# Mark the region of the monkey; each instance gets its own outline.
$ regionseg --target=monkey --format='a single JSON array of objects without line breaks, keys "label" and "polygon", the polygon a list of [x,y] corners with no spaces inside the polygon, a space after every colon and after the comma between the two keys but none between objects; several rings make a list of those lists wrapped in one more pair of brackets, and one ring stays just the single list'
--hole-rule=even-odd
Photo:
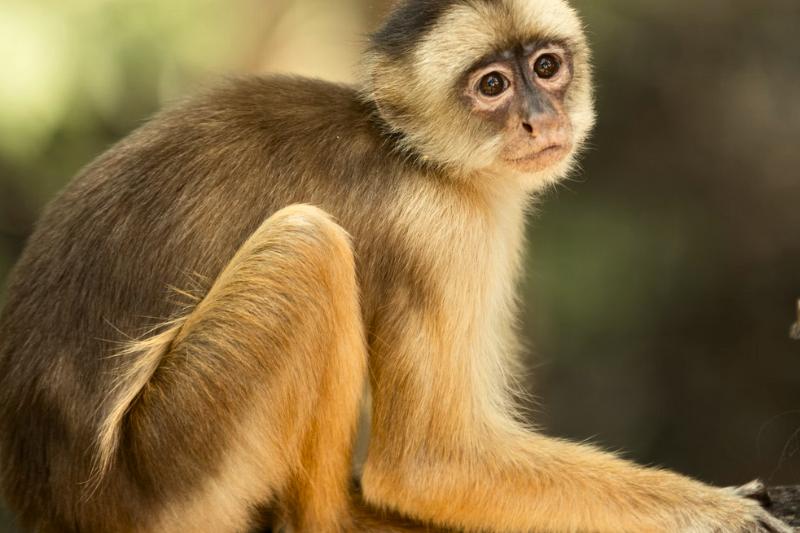
[{"label": "monkey", "polygon": [[[12,275],[0,324],[0,467],[4,494],[23,527],[40,532],[239,532],[274,526],[297,532],[399,531],[406,527],[428,530],[511,532],[789,532],[757,502],[762,485],[719,489],[670,471],[642,467],[597,448],[548,437],[526,422],[520,411],[515,285],[521,268],[525,216],[532,199],[568,174],[585,146],[594,122],[591,56],[581,19],[565,0],[401,0],[367,42],[358,82],[349,86],[279,74],[231,79],[167,108],[87,166],[44,211]],[[371,389],[371,427],[359,498],[350,491],[354,431],[367,382]]]}]

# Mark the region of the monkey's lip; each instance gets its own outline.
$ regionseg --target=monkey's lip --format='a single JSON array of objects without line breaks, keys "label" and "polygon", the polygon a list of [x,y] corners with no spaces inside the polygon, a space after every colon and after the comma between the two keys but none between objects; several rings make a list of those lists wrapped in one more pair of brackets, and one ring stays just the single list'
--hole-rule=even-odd
[{"label": "monkey's lip", "polygon": [[539,159],[559,156],[558,155],[562,152],[567,152],[567,147],[562,144],[552,144],[535,152],[532,152],[521,157],[518,157],[508,160],[512,163],[524,163],[528,161],[535,161]]},{"label": "monkey's lip", "polygon": [[523,156],[519,157],[510,157],[506,159],[509,164],[518,168],[531,171],[542,170],[561,161],[567,154],[570,148],[569,144],[554,143],[534,152],[529,152]]}]

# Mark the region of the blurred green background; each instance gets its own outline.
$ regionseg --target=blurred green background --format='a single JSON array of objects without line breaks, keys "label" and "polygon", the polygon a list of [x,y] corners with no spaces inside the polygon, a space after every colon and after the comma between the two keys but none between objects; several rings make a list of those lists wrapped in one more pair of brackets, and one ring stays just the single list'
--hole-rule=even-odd
[{"label": "blurred green background", "polygon": [[[599,125],[581,170],[542,203],[530,226],[531,244],[524,281],[522,329],[531,355],[530,386],[537,396],[536,419],[554,435],[597,441],[642,462],[668,466],[718,484],[739,483],[758,476],[772,483],[800,483],[800,345],[787,336],[800,288],[800,5],[796,0],[723,1],[719,0],[579,0],[597,55]],[[80,168],[168,102],[227,74],[287,71],[346,81],[354,78],[365,35],[378,23],[389,2],[378,0],[2,0],[0,10],[0,280],[6,276],[42,207]],[[0,531],[14,530],[0,508]]]}]

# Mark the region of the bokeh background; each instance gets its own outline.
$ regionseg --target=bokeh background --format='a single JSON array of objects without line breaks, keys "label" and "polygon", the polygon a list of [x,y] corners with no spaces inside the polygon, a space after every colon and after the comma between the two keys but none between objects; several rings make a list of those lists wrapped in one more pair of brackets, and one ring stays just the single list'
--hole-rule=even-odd
[{"label": "bokeh background", "polygon": [[[597,56],[599,125],[581,171],[543,201],[530,226],[530,248],[524,280],[522,329],[531,357],[530,388],[537,395],[536,420],[555,436],[594,440],[642,462],[668,466],[718,484],[739,483],[758,476],[772,483],[800,483],[800,343],[787,339],[800,285],[800,3],[796,0],[723,1],[719,0],[574,0],[584,14]],[[224,75],[283,71],[343,81],[354,79],[363,43],[389,4],[384,0],[2,0],[0,14],[0,281],[4,280],[43,205],[85,164],[171,101]],[[10,517],[0,509],[0,531],[13,531]]]}]

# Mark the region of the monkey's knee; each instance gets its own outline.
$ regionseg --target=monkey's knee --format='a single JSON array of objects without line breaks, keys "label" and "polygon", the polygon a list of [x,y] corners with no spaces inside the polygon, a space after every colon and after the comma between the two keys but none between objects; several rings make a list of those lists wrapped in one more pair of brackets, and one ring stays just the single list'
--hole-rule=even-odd
[{"label": "monkey's knee", "polygon": [[230,350],[232,340],[240,353],[235,357],[248,359],[282,361],[288,368],[306,365],[309,369],[320,368],[319,357],[353,360],[360,365],[364,356],[362,323],[354,256],[348,233],[322,210],[308,205],[293,205],[277,212],[262,223],[241,247],[219,276],[208,293],[187,319],[174,347],[198,345],[205,349],[211,344],[223,351]]},{"label": "monkey's knee", "polygon": [[349,245],[349,239],[345,231],[335,222],[330,214],[320,208],[307,204],[293,204],[277,211],[263,223],[259,231],[271,229],[282,229],[290,231],[307,231],[311,233],[317,233],[330,235],[332,239],[342,239]]},{"label": "monkey's knee", "polygon": [[[332,324],[328,317],[348,317],[351,321],[360,315],[354,257],[348,233],[322,210],[308,205],[292,205],[277,212],[266,220],[252,233],[217,279],[206,297],[193,314],[203,316],[210,311],[234,316],[244,314],[257,321],[260,316],[268,322],[273,318],[284,324],[272,323],[278,333],[299,333],[311,328],[324,336],[328,330],[318,331],[318,326]],[[264,322],[255,329],[263,330]],[[243,328],[248,322],[241,322]]]},{"label": "monkey's knee", "polygon": [[[329,306],[333,309],[321,309],[330,318],[350,324],[354,319],[360,321],[360,312],[354,255],[349,235],[327,212],[309,205],[299,204],[281,209],[265,221],[251,237],[243,248],[245,254],[251,254],[252,258],[264,268],[273,286],[265,291],[286,298],[285,304],[304,313],[320,307]],[[300,320],[307,323],[315,321],[310,314]],[[262,285],[253,290],[265,290]]]},{"label": "monkey's knee", "polygon": [[253,246],[265,246],[275,248],[286,253],[291,257],[307,259],[307,266],[320,262],[318,266],[322,269],[334,267],[352,269],[354,262],[350,238],[346,231],[334,221],[330,215],[319,208],[303,204],[295,204],[278,211],[265,221],[247,243]]}]

